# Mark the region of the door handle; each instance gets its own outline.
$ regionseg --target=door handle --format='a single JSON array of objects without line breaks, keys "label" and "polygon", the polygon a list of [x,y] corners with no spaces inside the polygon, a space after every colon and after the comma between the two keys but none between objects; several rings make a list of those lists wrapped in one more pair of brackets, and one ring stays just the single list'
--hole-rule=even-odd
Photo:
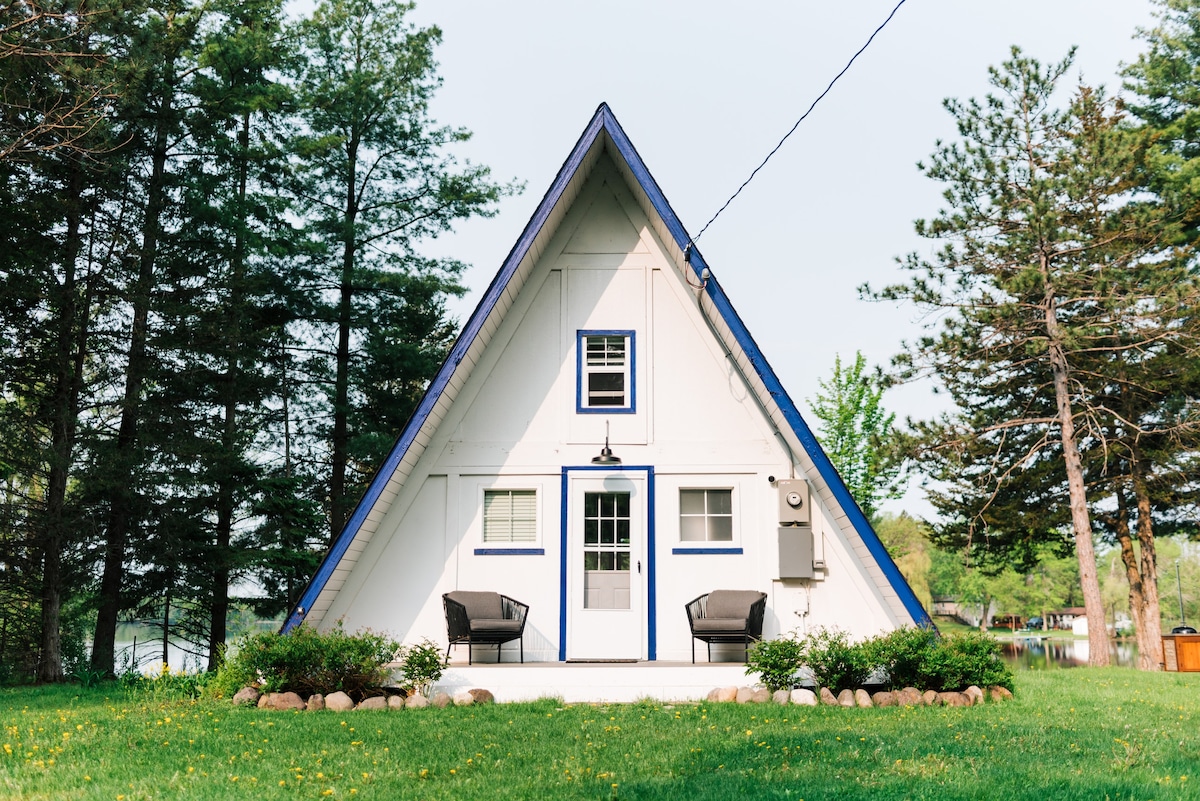
[{"label": "door handle", "polygon": [[637,571],[640,575],[641,571],[641,563],[639,559],[637,562]]}]

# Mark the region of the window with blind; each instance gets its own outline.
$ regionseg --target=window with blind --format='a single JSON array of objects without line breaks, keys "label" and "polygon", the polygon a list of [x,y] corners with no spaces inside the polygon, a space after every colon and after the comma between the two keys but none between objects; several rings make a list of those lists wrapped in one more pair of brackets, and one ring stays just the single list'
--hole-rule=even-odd
[{"label": "window with blind", "polygon": [[537,540],[536,521],[536,491],[516,489],[489,489],[484,491],[483,538],[484,543],[531,543]]},{"label": "window with blind", "polygon": [[633,331],[579,331],[577,344],[579,352],[578,399],[578,412],[633,412],[635,405],[633,379]]}]

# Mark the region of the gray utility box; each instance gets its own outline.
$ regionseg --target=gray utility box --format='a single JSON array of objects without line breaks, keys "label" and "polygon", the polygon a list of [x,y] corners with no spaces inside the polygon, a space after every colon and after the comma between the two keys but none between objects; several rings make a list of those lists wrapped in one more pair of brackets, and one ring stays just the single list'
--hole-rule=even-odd
[{"label": "gray utility box", "polygon": [[807,525],[811,523],[811,506],[808,482],[803,479],[781,479],[776,482],[779,500],[779,515],[778,520],[781,525]]},{"label": "gray utility box", "polygon": [[814,551],[812,527],[807,526],[787,526],[778,528],[779,568],[779,579],[814,578],[814,566],[813,561]]}]

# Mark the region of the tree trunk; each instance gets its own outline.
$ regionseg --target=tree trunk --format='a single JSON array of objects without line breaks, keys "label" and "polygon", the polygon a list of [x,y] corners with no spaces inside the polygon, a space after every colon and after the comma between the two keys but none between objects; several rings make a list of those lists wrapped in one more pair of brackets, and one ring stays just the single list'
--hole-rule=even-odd
[{"label": "tree trunk", "polygon": [[[222,459],[228,459],[231,465],[239,459],[237,440],[238,424],[238,394],[242,385],[240,350],[243,344],[245,291],[245,233],[250,115],[243,112],[240,122],[235,180],[236,212],[233,222],[235,233],[230,263],[228,307],[230,314],[225,333],[226,371],[221,389],[223,397]],[[225,469],[219,477],[215,539],[216,558],[211,575],[211,596],[208,671],[217,670],[223,661],[229,603],[230,551],[236,502],[235,493],[236,472]]]},{"label": "tree trunk", "polygon": [[41,682],[58,682],[64,678],[61,644],[61,612],[63,587],[62,560],[68,529],[66,517],[66,499],[69,475],[74,455],[83,369],[83,354],[86,347],[90,300],[80,303],[76,273],[81,244],[80,228],[82,215],[79,200],[83,187],[83,171],[76,166],[72,171],[65,188],[67,216],[62,257],[63,281],[57,288],[57,313],[55,339],[53,390],[49,405],[50,453],[41,541],[42,579],[40,621],[40,656],[36,678]]},{"label": "tree trunk", "polygon": [[1089,666],[1108,666],[1111,660],[1104,608],[1098,579],[1092,529],[1088,509],[1082,463],[1076,439],[1069,386],[1069,365],[1064,351],[1056,313],[1056,301],[1049,275],[1047,256],[1042,255],[1042,268],[1045,281],[1045,322],[1048,339],[1048,350],[1068,484],[1072,523],[1076,552],[1080,570],[1080,582],[1088,624]]},{"label": "tree trunk", "polygon": [[1157,671],[1163,669],[1164,657],[1162,645],[1162,629],[1157,569],[1157,561],[1150,495],[1144,472],[1144,465],[1139,446],[1135,443],[1131,449],[1132,457],[1131,462],[1134,490],[1138,512],[1137,533],[1140,551],[1140,570],[1144,600],[1144,615],[1145,637],[1139,636],[1139,667],[1144,670]]},{"label": "tree trunk", "polygon": [[356,190],[356,142],[347,143],[348,156],[345,205],[343,221],[343,241],[336,353],[333,432],[332,437],[332,467],[330,485],[330,507],[331,543],[335,540],[349,518],[350,501],[346,497],[346,480],[349,445],[348,421],[349,409],[349,380],[350,360],[349,347],[353,321],[353,280],[357,240],[355,226],[358,208]]},{"label": "tree trunk", "polygon": [[1133,620],[1139,655],[1139,670],[1158,670],[1158,661],[1150,662],[1148,657],[1153,655],[1154,649],[1146,640],[1149,628],[1145,619],[1146,613],[1146,605],[1143,589],[1142,575],[1138,562],[1128,521],[1128,505],[1124,488],[1118,484],[1115,490],[1118,508],[1114,523],[1114,529],[1129,587],[1129,600],[1131,616]]},{"label": "tree trunk", "polygon": [[146,186],[146,198],[137,275],[130,296],[132,314],[119,430],[108,489],[109,511],[105,551],[91,661],[91,669],[112,675],[115,667],[115,641],[125,569],[125,558],[135,505],[134,473],[137,468],[137,444],[143,385],[146,372],[149,308],[166,200],[166,167],[169,151],[169,129],[175,95],[173,71],[168,63],[164,80],[164,94],[156,118],[150,177]]}]

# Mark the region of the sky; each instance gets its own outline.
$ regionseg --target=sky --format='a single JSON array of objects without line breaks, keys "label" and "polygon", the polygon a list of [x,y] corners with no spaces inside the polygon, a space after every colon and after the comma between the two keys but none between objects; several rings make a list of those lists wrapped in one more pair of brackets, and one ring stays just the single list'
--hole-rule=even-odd
[{"label": "sky", "polygon": [[[419,0],[410,20],[442,28],[443,42],[436,52],[443,83],[430,108],[437,122],[468,128],[475,136],[455,151],[457,157],[490,167],[495,179],[525,181],[525,192],[502,201],[495,218],[465,221],[425,249],[431,255],[453,256],[472,265],[463,278],[469,292],[450,311],[465,322],[598,105],[607,101],[688,232],[694,237],[765,157],[894,8],[897,0],[682,2],[619,0],[585,3],[568,0]],[[1014,45],[1045,63],[1058,60],[1077,47],[1071,79],[1120,91],[1120,66],[1134,61],[1144,46],[1135,31],[1154,25],[1155,5],[1149,0],[909,0],[752,182],[698,241],[698,247],[802,414],[815,426],[809,405],[839,354],[845,362],[861,350],[871,365],[884,365],[928,324],[913,307],[862,300],[857,287],[886,285],[904,279],[895,259],[911,252],[930,254],[936,245],[914,235],[913,220],[936,216],[943,188],[922,175],[916,164],[955,135],[953,120],[941,105],[945,98],[983,97],[988,91],[987,68],[1005,61]],[[898,418],[927,417],[944,406],[928,382],[891,389],[883,402]],[[927,516],[931,509],[916,489],[884,508]]]}]

